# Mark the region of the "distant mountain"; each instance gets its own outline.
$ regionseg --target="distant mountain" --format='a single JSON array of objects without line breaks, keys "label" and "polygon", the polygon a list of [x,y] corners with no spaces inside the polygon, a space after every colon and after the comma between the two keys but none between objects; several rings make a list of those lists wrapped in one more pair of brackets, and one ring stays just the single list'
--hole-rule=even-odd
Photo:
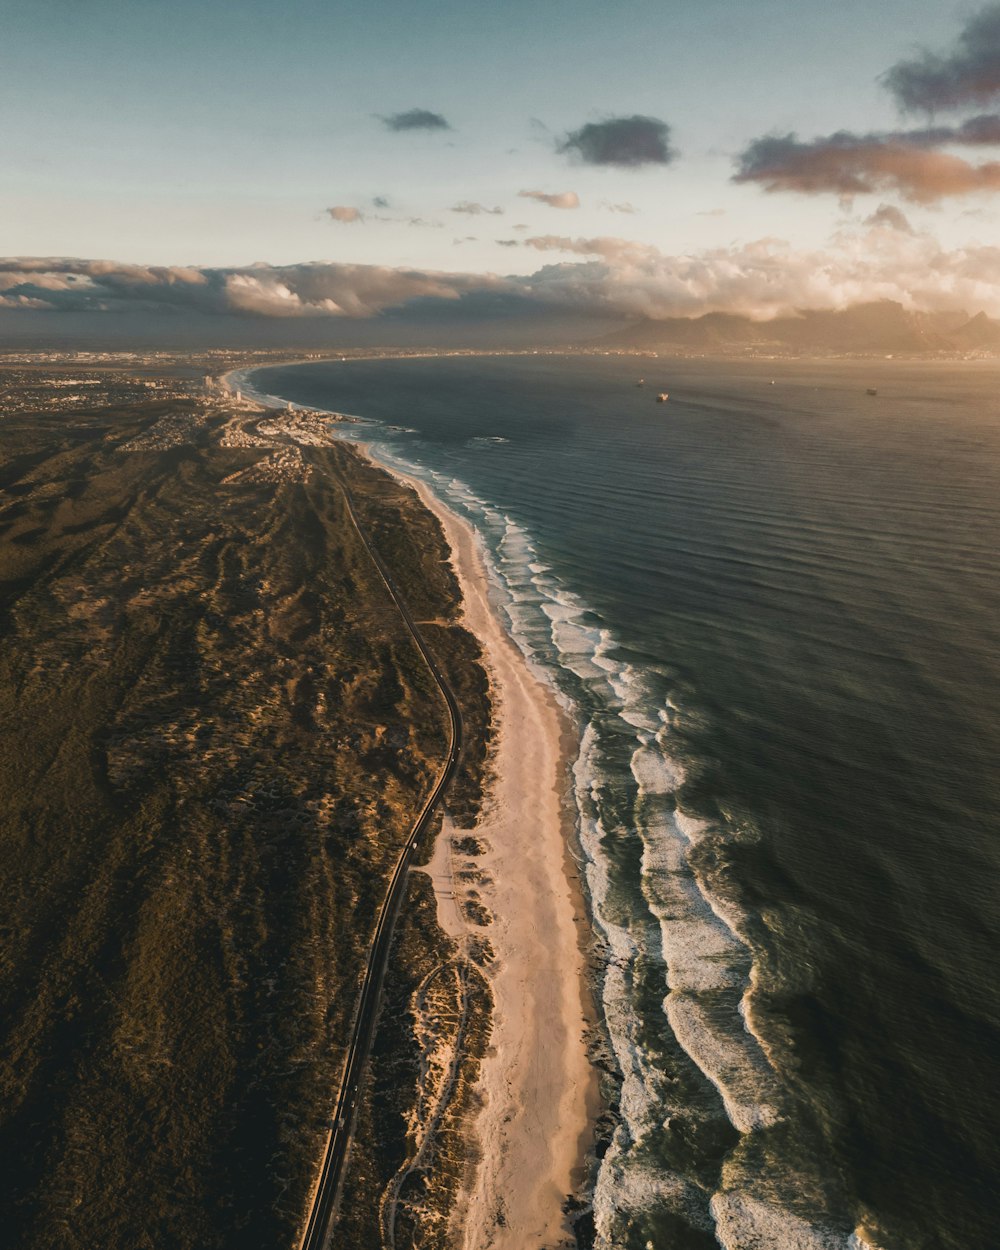
[{"label": "distant mountain", "polygon": [[958,345],[969,348],[992,349],[1000,350],[1000,321],[989,318],[985,313],[980,312],[957,329],[950,336]]},{"label": "distant mountain", "polygon": [[895,301],[882,301],[856,305],[840,311],[800,310],[794,315],[763,322],[734,314],[712,313],[693,319],[644,320],[601,340],[602,346],[649,350],[739,351],[754,348],[792,353],[929,353],[960,350],[1000,350],[1000,322],[981,312],[970,319],[966,312],[911,312]]}]

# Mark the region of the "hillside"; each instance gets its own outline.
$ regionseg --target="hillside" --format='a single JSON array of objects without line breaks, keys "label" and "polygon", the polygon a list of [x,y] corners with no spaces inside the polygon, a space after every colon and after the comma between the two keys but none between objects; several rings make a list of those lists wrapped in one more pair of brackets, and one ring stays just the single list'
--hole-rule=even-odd
[{"label": "hillside", "polygon": [[[234,1250],[295,1245],[322,1149],[371,936],[389,876],[446,749],[445,714],[437,691],[356,530],[347,523],[342,481],[416,615],[460,699],[471,742],[449,804],[453,820],[466,822],[478,805],[488,709],[476,641],[457,624],[459,597],[438,523],[406,489],[325,433],[321,422],[180,398],[68,412],[48,406],[2,418],[7,457],[0,478],[0,884],[4,900],[0,1145],[5,1161],[3,1244],[27,1249]],[[394,1037],[379,1043],[396,1065],[392,1130],[373,1143],[364,1119],[357,1152],[380,1187],[397,1170],[404,1137],[397,1124],[415,1102],[420,1060],[403,1034],[411,990],[441,958],[426,882],[400,936],[387,992],[401,1002]]]}]

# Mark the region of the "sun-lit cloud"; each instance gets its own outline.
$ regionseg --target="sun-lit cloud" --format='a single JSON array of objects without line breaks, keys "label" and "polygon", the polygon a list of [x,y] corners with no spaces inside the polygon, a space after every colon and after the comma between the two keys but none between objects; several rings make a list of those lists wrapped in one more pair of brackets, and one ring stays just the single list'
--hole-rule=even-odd
[{"label": "sun-lit cloud", "polygon": [[627,257],[634,258],[643,258],[649,260],[663,255],[655,246],[610,236],[600,236],[588,238],[574,238],[556,235],[531,236],[522,241],[523,246],[542,251],[560,251],[586,255],[594,255],[616,260]]},{"label": "sun-lit cloud", "polygon": [[358,208],[351,206],[338,205],[329,207],[325,210],[329,217],[334,221],[342,223],[355,223],[364,220],[363,215]]},{"label": "sun-lit cloud", "polygon": [[409,110],[389,115],[377,115],[379,119],[388,130],[395,132],[422,130],[430,131],[451,129],[449,122],[439,113],[420,108],[413,108]]},{"label": "sun-lit cloud", "polygon": [[1000,99],[1000,4],[991,4],[970,17],[958,36],[954,48],[942,54],[925,50],[915,59],[899,61],[881,79],[903,110],[930,112],[982,106]]},{"label": "sun-lit cloud", "polygon": [[641,115],[632,116],[610,118],[600,122],[588,123],[569,133],[557,145],[557,152],[573,157],[585,164],[615,166],[635,169],[649,165],[667,165],[677,157],[670,144],[670,127],[660,119]]},{"label": "sun-lit cloud", "polygon": [[837,309],[877,300],[895,300],[908,309],[983,309],[994,316],[1000,313],[1000,246],[977,246],[946,250],[931,234],[902,231],[883,219],[876,224],[843,230],[823,249],[798,249],[779,239],[762,239],[743,245],[673,255],[634,241],[607,237],[569,239],[558,236],[538,236],[524,241],[524,245],[543,252],[562,252],[585,259],[549,264],[522,280],[534,297],[552,305],[611,315],[658,318],[728,312],[763,318],[793,313],[798,309]]},{"label": "sun-lit cloud", "polygon": [[471,215],[503,215],[504,211],[502,207],[496,206],[491,208],[477,202],[467,201],[461,201],[451,207],[449,211],[455,213]]},{"label": "sun-lit cloud", "polygon": [[517,193],[519,197],[533,200],[553,208],[562,209],[577,209],[580,205],[580,199],[576,192],[570,191],[559,193],[547,193],[537,190],[522,190]]},{"label": "sun-lit cloud", "polygon": [[286,266],[259,264],[238,268],[191,268],[131,265],[94,260],[18,258],[0,261],[0,292],[4,307],[25,307],[28,301],[43,301],[42,306],[52,310],[103,312],[132,308],[148,311],[177,309],[208,314],[245,314],[272,317],[324,316],[369,317],[417,298],[458,299],[464,292],[489,290],[504,285],[504,280],[488,275],[443,273],[379,266],[311,262]]},{"label": "sun-lit cloud", "polygon": [[832,193],[842,198],[868,193],[895,192],[915,203],[929,203],[950,197],[1000,190],[1000,162],[992,161],[977,164],[940,149],[947,145],[981,146],[1000,143],[1000,115],[975,117],[959,126],[859,135],[844,131],[803,142],[794,134],[768,136],[754,140],[738,157],[734,183],[757,183],[767,192],[791,191],[806,194]]},{"label": "sun-lit cloud", "polygon": [[[843,199],[866,193],[893,192],[914,203],[932,203],[948,198],[1000,190],[1000,161],[974,161],[949,149],[968,147],[1000,147],[1000,112],[976,114],[954,125],[930,124],[924,127],[860,134],[845,130],[803,141],[795,133],[765,135],[754,140],[738,155],[733,182],[756,183],[769,192],[789,191],[807,194],[833,193]],[[899,61],[880,80],[904,111],[951,111],[1000,101],[1000,4],[994,2],[969,19],[950,52],[939,54],[924,50],[916,59]]]},{"label": "sun-lit cloud", "polygon": [[124,311],[274,317],[369,317],[419,301],[445,301],[469,308],[506,306],[615,317],[692,317],[719,311],[767,318],[806,309],[831,310],[878,300],[895,300],[907,309],[980,311],[1000,316],[1000,246],[977,245],[948,249],[929,233],[914,230],[898,211],[885,204],[864,221],[844,227],[822,248],[796,248],[778,238],[673,255],[653,246],[611,236],[579,237],[543,235],[495,241],[513,254],[543,253],[546,262],[534,272],[502,275],[447,272],[331,263],[223,268],[141,266],[93,260],[20,258],[0,261],[0,307],[39,317],[52,310],[98,313]]}]

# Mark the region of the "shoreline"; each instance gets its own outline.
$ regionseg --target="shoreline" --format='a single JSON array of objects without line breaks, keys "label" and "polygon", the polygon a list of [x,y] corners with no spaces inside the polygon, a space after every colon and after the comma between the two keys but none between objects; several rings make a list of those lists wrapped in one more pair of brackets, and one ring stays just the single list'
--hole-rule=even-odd
[{"label": "shoreline", "polygon": [[[378,461],[364,444],[356,444],[367,458],[411,487],[442,525],[463,597],[462,622],[479,641],[497,705],[494,773],[484,808],[473,830],[457,830],[446,817],[426,869],[434,884],[440,927],[460,944],[473,937],[489,939],[497,958],[487,975],[494,995],[493,1030],[476,1089],[482,1101],[471,1128],[480,1162],[462,1194],[453,1226],[463,1250],[521,1250],[526,1244],[572,1244],[573,1234],[566,1209],[567,1198],[578,1196],[587,1183],[600,1104],[597,1072],[589,1059],[587,1043],[595,1009],[587,972],[587,950],[591,937],[587,906],[571,849],[576,830],[567,800],[571,766],[579,743],[575,729],[549,687],[535,674],[500,620],[476,532],[470,524],[448,508],[424,483]],[[480,839],[486,849],[474,864],[489,880],[480,895],[496,918],[487,929],[470,923],[457,906],[453,835]]]},{"label": "shoreline", "polygon": [[[376,457],[367,441],[346,439],[371,464],[409,487],[442,527],[462,596],[461,622],[479,641],[494,700],[495,736],[492,777],[474,829],[455,828],[446,814],[430,860],[420,869],[432,878],[439,927],[461,947],[486,938],[497,956],[486,974],[494,998],[491,1040],[481,1066],[469,1138],[469,1170],[452,1217],[451,1231],[460,1250],[523,1250],[524,1245],[575,1246],[571,1218],[589,1204],[598,1121],[603,1108],[598,1070],[589,1051],[601,1023],[601,1008],[590,977],[593,932],[578,847],[573,771],[580,749],[579,731],[551,688],[532,667],[501,620],[496,591],[487,570],[481,540],[472,524],[448,507],[424,481]],[[495,917],[487,928],[471,922],[455,898],[469,886],[458,882],[453,836],[481,840],[486,852],[463,865],[483,874],[477,897]],[[251,403],[267,398],[254,387],[250,368],[243,374]],[[234,369],[219,379],[224,389],[231,389]],[[335,418],[343,414],[312,408]]]}]

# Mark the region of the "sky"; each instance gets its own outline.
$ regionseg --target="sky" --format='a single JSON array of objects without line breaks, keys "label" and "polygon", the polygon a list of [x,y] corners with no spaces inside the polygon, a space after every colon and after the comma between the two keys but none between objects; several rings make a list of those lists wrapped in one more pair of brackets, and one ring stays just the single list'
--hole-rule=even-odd
[{"label": "sky", "polygon": [[[518,298],[629,316],[696,315],[719,307],[766,317],[798,305],[830,306],[872,296],[937,306],[974,301],[1000,316],[1000,7],[926,0],[795,0],[629,0],[611,5],[590,0],[421,1],[253,0],[6,0],[0,138],[2,179],[0,299],[8,308],[113,307],[132,301],[261,315],[368,316],[408,299]],[[115,267],[38,268],[37,257],[114,262]]]}]

